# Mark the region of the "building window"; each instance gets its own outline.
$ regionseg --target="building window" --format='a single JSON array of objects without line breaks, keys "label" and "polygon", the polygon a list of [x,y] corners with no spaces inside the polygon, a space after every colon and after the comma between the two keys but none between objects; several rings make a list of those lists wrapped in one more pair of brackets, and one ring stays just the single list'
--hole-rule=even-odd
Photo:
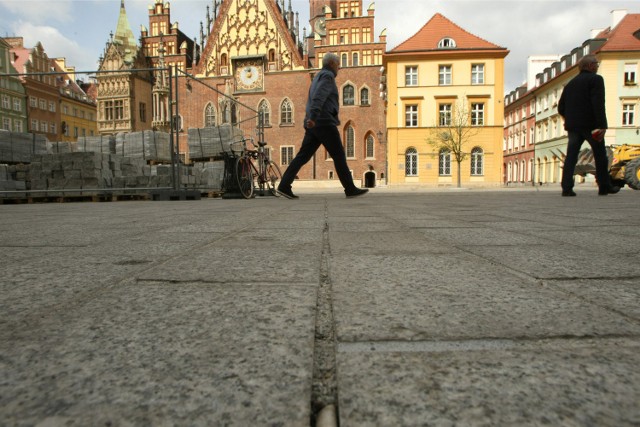
[{"label": "building window", "polygon": [[624,80],[624,84],[627,85],[635,85],[636,83],[636,74],[637,64],[625,64]]},{"label": "building window", "polygon": [[49,101],[49,111],[52,112],[56,112],[56,106],[55,102],[51,101]]},{"label": "building window", "polygon": [[79,131],[78,127],[74,127],[74,136],[76,139],[79,135]]},{"label": "building window", "polygon": [[365,154],[366,158],[374,158],[375,156],[374,147],[375,149],[374,139],[373,135],[369,134],[366,139],[366,152]]},{"label": "building window", "polygon": [[363,38],[362,43],[371,43],[371,28],[367,27],[364,27],[362,30]]},{"label": "building window", "polygon": [[418,67],[416,66],[409,66],[405,67],[405,85],[408,86],[417,86],[418,84]]},{"label": "building window", "polygon": [[345,138],[346,150],[345,150],[347,159],[348,158],[355,158],[355,132],[353,127],[352,126],[348,126],[347,125]]},{"label": "building window", "polygon": [[3,123],[2,125],[4,130],[11,131],[11,121],[10,119],[5,117],[4,119],[3,117]]},{"label": "building window", "polygon": [[410,147],[405,152],[405,176],[418,176],[418,154],[416,148]]},{"label": "building window", "polygon": [[29,106],[33,108],[36,108],[38,104],[38,102],[36,97],[31,96],[29,99]]},{"label": "building window", "polygon": [[471,74],[471,83],[475,85],[485,84],[484,83],[484,64],[474,64],[472,65]]},{"label": "building window", "polygon": [[292,146],[281,146],[280,151],[281,151],[280,155],[281,163],[282,166],[286,166],[290,164],[293,158],[294,151],[294,147]]},{"label": "building window", "polygon": [[31,122],[31,131],[33,132],[37,132],[39,129],[39,121],[35,119],[32,119]]},{"label": "building window", "polygon": [[293,122],[293,111],[291,102],[287,99],[286,99],[282,102],[281,107],[281,124],[286,124],[286,125],[294,123]]},{"label": "building window", "polygon": [[478,147],[474,147],[471,152],[471,176],[479,176],[483,175],[483,160],[484,154],[482,148]]},{"label": "building window", "polygon": [[22,104],[21,99],[17,98],[14,98],[13,101],[13,107],[14,111],[22,112]]},{"label": "building window", "polygon": [[23,132],[23,123],[21,119],[14,119],[14,131],[19,133]]},{"label": "building window", "polygon": [[471,103],[471,122],[472,126],[484,126],[484,103]]},{"label": "building window", "polygon": [[456,43],[454,39],[450,38],[443,38],[438,44],[438,48],[442,49],[451,48],[456,48]]},{"label": "building window", "polygon": [[347,106],[351,105],[355,105],[355,90],[353,86],[349,84],[343,88],[343,105]]},{"label": "building window", "polygon": [[354,66],[354,67],[359,65],[359,57],[358,53],[353,53],[352,56],[352,66]]},{"label": "building window", "polygon": [[450,150],[446,149],[441,149],[439,152],[439,176],[451,176],[451,154]]},{"label": "building window", "polygon": [[329,44],[332,45],[337,45],[338,43],[338,35],[337,30],[333,29],[331,30],[329,30]]},{"label": "building window", "polygon": [[262,115],[263,122],[263,126],[267,126],[265,127],[271,126],[270,117],[270,108],[268,103],[266,100],[262,100],[259,105],[258,110]]},{"label": "building window", "polygon": [[47,101],[44,99],[39,99],[39,108],[42,110],[46,110],[47,108]]},{"label": "building window", "polygon": [[204,116],[205,114],[204,121],[204,127],[214,127],[216,124],[216,113],[215,108],[212,103],[208,103],[205,109]]},{"label": "building window", "polygon": [[343,68],[348,66],[348,55],[345,53],[344,52],[341,56],[341,67]]},{"label": "building window", "polygon": [[[50,125],[50,133],[53,134],[57,134],[57,128],[56,124],[52,122]],[[20,127],[21,129],[21,126]]]},{"label": "building window", "polygon": [[141,102],[140,104],[139,102],[139,113],[140,121],[144,123],[146,123],[146,104]]},{"label": "building window", "polygon": [[408,127],[417,127],[418,125],[418,105],[406,105],[405,108],[405,126]]},{"label": "building window", "polygon": [[452,104],[440,104],[439,107],[439,126],[450,126],[451,124],[452,112]]},{"label": "building window", "polygon": [[124,101],[122,100],[116,100],[118,101],[114,101],[114,117],[116,120],[120,120],[124,119]]},{"label": "building window", "polygon": [[368,88],[362,88],[360,92],[360,99],[361,105],[370,105],[369,102],[369,92]]},{"label": "building window", "polygon": [[360,42],[360,29],[358,28],[352,28],[351,31],[351,43],[354,44],[359,44]]},{"label": "building window", "polygon": [[10,97],[6,95],[2,95],[2,107],[5,109],[10,109],[11,105]]},{"label": "building window", "polygon": [[451,85],[452,83],[452,66],[450,65],[442,65],[440,66],[439,67],[439,85]]},{"label": "building window", "polygon": [[44,133],[48,133],[48,122],[44,121],[41,121],[40,126],[40,131]]},{"label": "building window", "polygon": [[623,106],[622,125],[625,126],[633,126],[635,123],[635,104],[624,104]]}]

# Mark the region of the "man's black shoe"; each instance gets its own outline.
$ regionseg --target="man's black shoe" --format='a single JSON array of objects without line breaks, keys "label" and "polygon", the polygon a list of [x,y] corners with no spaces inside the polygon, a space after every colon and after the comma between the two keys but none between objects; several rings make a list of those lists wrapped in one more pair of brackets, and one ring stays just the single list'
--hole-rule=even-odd
[{"label": "man's black shoe", "polygon": [[600,195],[615,194],[619,192],[620,191],[620,187],[616,186],[611,186],[605,189],[600,189],[598,193]]},{"label": "man's black shoe", "polygon": [[569,190],[567,191],[563,191],[562,194],[563,197],[571,197],[576,196],[576,194],[573,190]]},{"label": "man's black shoe", "polygon": [[291,190],[292,189],[284,189],[278,188],[277,191],[278,194],[289,199],[298,199],[299,197],[293,194]]},{"label": "man's black shoe", "polygon": [[366,189],[356,189],[358,188],[355,189],[348,192],[345,192],[347,198],[352,198],[360,196],[365,194],[370,190]]}]

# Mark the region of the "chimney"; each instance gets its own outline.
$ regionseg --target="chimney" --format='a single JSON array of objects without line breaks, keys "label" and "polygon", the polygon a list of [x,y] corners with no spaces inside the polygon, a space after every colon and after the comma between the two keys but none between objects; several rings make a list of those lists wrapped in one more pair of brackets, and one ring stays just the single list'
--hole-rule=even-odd
[{"label": "chimney", "polygon": [[611,29],[614,29],[624,18],[627,14],[629,12],[625,9],[617,9],[611,11],[611,15],[612,19]]}]

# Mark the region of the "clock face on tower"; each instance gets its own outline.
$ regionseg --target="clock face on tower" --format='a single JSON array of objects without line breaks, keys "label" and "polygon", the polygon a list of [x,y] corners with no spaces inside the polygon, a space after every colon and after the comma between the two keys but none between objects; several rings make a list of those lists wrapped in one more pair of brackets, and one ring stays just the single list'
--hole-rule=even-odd
[{"label": "clock face on tower", "polygon": [[263,61],[259,57],[254,59],[249,59],[237,60],[235,63],[235,78],[237,91],[259,91],[263,89],[264,79],[264,72]]}]

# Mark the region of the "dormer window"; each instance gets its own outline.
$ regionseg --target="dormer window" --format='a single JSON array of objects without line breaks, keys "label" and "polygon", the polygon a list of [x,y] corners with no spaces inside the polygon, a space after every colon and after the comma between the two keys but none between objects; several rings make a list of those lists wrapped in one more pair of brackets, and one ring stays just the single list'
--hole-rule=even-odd
[{"label": "dormer window", "polygon": [[456,44],[454,39],[446,37],[445,36],[438,44],[438,48],[441,49],[445,49],[456,48]]}]

